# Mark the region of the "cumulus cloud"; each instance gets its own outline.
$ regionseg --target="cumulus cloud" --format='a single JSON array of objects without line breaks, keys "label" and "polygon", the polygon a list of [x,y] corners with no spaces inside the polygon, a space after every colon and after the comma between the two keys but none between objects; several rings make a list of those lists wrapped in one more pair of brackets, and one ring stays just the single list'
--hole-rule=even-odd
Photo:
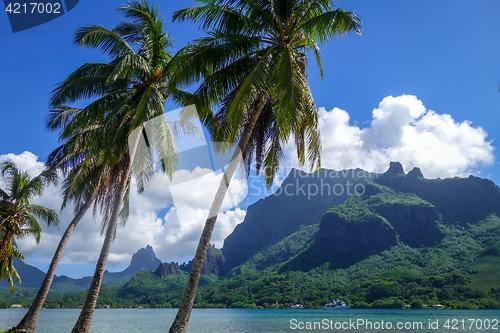
[{"label": "cumulus cloud", "polygon": [[4,160],[9,159],[14,161],[19,169],[27,172],[31,177],[35,177],[43,171],[44,167],[44,163],[39,161],[38,160],[38,156],[30,152],[26,151],[18,155],[12,153],[3,155],[0,156],[0,162],[6,161]]},{"label": "cumulus cloud", "polygon": [[[462,176],[479,173],[481,167],[494,162],[492,141],[487,140],[487,133],[480,127],[473,127],[470,121],[457,122],[448,114],[440,114],[435,111],[426,109],[423,103],[414,96],[404,95],[397,97],[389,96],[383,99],[377,108],[373,110],[370,125],[364,128],[350,124],[350,117],[347,111],[336,108],[330,111],[323,108],[319,108],[321,134],[323,147],[322,158],[322,167],[339,170],[359,167],[372,172],[384,172],[388,167],[390,161],[400,161],[407,172],[417,165],[427,178]],[[287,149],[288,162],[284,163],[289,167],[298,165],[292,144]]]}]

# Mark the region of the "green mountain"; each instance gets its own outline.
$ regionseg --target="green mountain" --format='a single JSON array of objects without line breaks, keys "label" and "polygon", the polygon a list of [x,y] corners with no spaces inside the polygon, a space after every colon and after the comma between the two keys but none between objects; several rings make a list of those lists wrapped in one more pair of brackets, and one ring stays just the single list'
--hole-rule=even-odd
[{"label": "green mountain", "polygon": [[331,268],[346,268],[374,254],[380,253],[403,242],[413,247],[433,246],[442,238],[442,233],[439,227],[439,217],[436,207],[413,194],[397,193],[390,189],[376,184],[367,184],[367,193],[363,196],[354,196],[345,204],[329,209],[322,217],[317,236],[312,244],[297,257],[287,263],[283,268],[290,270],[309,270],[328,262]]},{"label": "green mountain", "polygon": [[[389,171],[377,177],[344,177],[342,181],[331,183],[347,186],[347,182],[360,184],[358,195],[349,195],[341,202],[340,195],[333,198],[327,195],[296,198],[275,195],[262,200],[248,208],[252,213],[227,239],[222,250],[210,249],[206,268],[195,302],[196,307],[288,307],[299,302],[309,308],[319,306],[337,296],[357,308],[400,308],[407,304],[417,308],[427,305],[441,304],[450,308],[500,308],[500,189],[491,181],[475,177],[440,179],[425,179],[418,167],[405,174],[400,163],[391,163]],[[176,263],[161,264],[157,271],[141,271],[125,284],[104,289],[98,301],[100,306],[126,307],[130,306],[161,307],[178,306],[188,274]],[[46,302],[49,307],[64,307],[79,306],[84,302],[85,293],[72,293],[53,297]],[[317,174],[297,174],[288,176],[281,189],[290,184],[298,185],[325,184]],[[18,299],[29,303],[27,296],[19,295]],[[236,245],[236,240],[241,241],[241,250]]]}]

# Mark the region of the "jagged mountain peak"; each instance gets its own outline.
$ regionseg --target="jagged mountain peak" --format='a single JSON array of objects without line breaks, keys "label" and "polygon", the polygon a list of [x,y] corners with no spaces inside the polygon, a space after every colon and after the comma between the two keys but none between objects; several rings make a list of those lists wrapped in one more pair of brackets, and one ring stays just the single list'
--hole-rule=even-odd
[{"label": "jagged mountain peak", "polygon": [[157,269],[161,262],[156,256],[152,246],[148,245],[144,248],[139,249],[132,257],[131,261],[129,265],[124,271],[128,273],[131,272],[135,273],[142,270],[153,270]]}]

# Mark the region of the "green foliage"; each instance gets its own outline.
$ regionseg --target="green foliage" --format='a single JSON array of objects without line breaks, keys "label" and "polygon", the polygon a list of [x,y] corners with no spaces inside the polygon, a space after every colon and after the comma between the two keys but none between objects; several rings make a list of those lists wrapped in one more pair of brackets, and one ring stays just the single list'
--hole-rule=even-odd
[{"label": "green foliage", "polygon": [[473,274],[471,274],[471,281],[470,286],[475,289],[483,290],[484,291],[488,291],[492,288],[500,288],[500,257],[494,256],[488,255],[490,256],[484,256],[479,258],[470,264],[469,268]]},{"label": "green foliage", "polygon": [[[500,220],[495,215],[468,228],[451,225],[439,225],[445,237],[436,247],[415,248],[402,244],[367,258],[344,269],[330,269],[330,265],[326,263],[307,272],[295,271],[281,272],[282,263],[277,263],[257,273],[257,266],[271,260],[264,255],[283,258],[286,248],[299,243],[306,246],[318,226],[309,226],[263,252],[242,266],[248,268],[226,279],[203,275],[194,307],[224,307],[228,308],[281,307],[298,303],[313,307],[321,306],[339,296],[355,308],[400,308],[408,304],[415,306],[441,304],[451,308],[473,308],[477,305],[484,308],[497,308],[500,303],[500,286],[489,286],[487,291],[479,279],[475,284],[476,274],[485,274],[487,267],[491,268],[500,263],[500,257],[481,256],[491,239],[490,232],[500,226]],[[188,275],[181,271],[176,275],[160,278],[151,272],[143,271],[136,274],[126,285],[104,288],[99,297],[98,306],[125,307],[177,307]],[[55,308],[82,306],[85,293],[68,293],[64,295],[51,295],[44,306]],[[1,306],[7,307],[12,303],[29,304],[30,293],[5,299],[10,302]],[[25,303],[20,303],[19,299],[24,299]]]},{"label": "green foliage", "polygon": [[233,276],[239,274],[252,270],[260,271],[279,263],[285,262],[297,255],[307,248],[313,240],[315,235],[319,229],[319,224],[307,226],[301,226],[299,230],[275,244],[261,251],[243,264],[232,270],[229,276]]},{"label": "green foliage", "polygon": [[422,300],[420,299],[415,299],[415,300],[411,302],[411,305],[410,303],[412,309],[422,309],[424,304]]}]

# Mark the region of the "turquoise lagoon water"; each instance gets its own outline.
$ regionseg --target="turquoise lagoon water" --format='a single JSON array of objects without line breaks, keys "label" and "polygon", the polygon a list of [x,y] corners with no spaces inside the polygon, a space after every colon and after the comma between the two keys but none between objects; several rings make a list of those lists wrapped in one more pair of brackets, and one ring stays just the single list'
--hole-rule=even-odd
[{"label": "turquoise lagoon water", "polygon": [[[359,310],[337,311],[326,310],[262,309],[193,309],[188,329],[189,333],[215,332],[226,333],[255,333],[344,331],[357,332],[472,332],[500,331],[500,310]],[[167,332],[176,314],[177,309],[96,309],[93,320],[91,333],[122,332],[126,333],[153,332]],[[69,333],[79,314],[79,309],[66,309],[54,310],[44,309],[40,314],[37,333]],[[18,323],[27,310],[20,309],[0,310],[0,332]]]}]

